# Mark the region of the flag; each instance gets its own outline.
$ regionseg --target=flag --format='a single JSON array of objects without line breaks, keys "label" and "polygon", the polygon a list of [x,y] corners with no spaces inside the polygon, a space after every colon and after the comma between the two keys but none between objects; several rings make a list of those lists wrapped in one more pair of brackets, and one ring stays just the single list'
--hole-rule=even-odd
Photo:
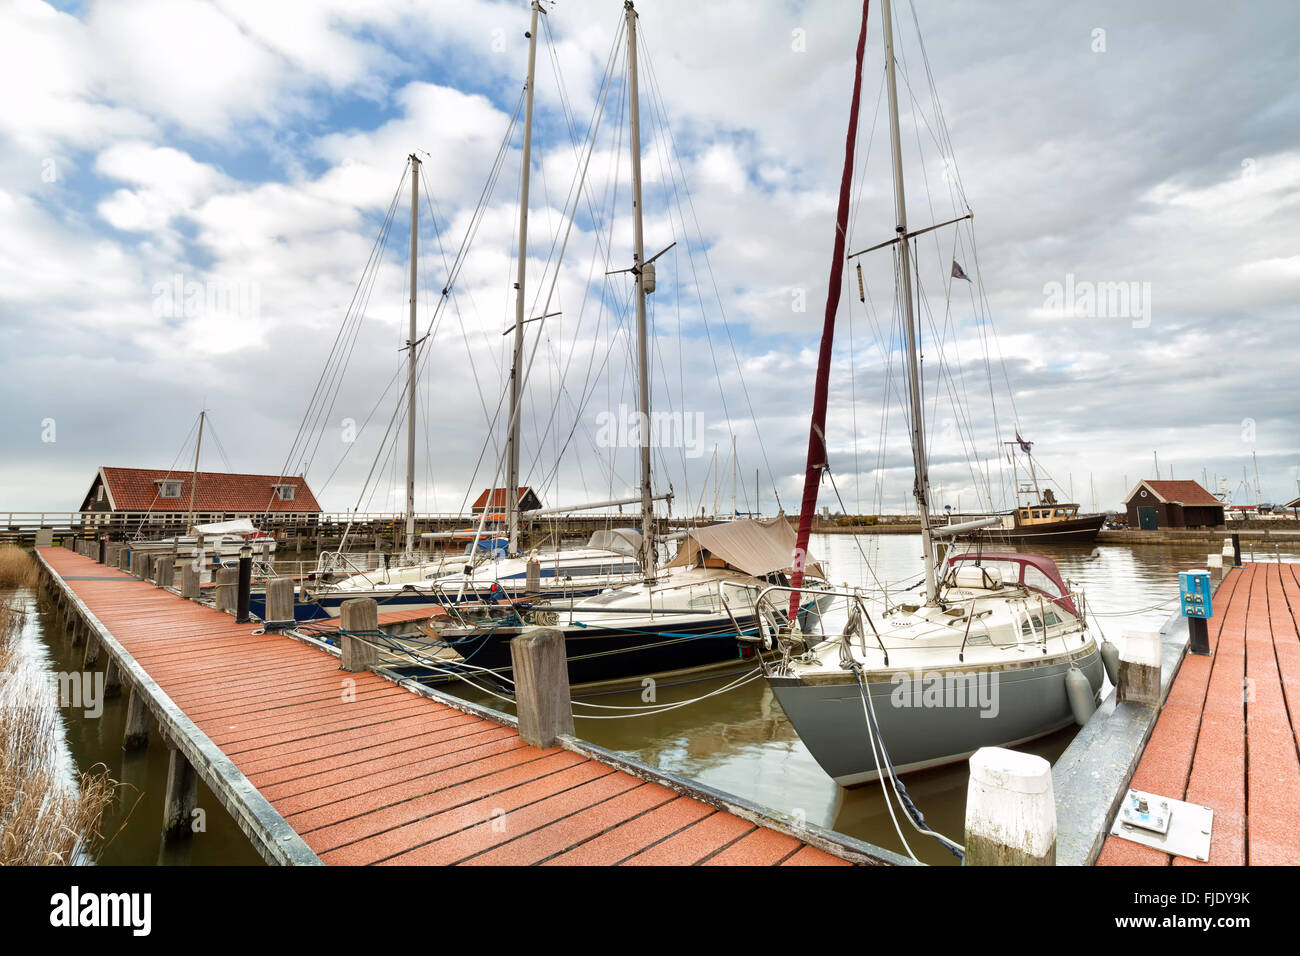
[{"label": "flag", "polygon": [[1033,442],[1028,442],[1021,438],[1017,430],[1015,436],[1015,438],[1022,451],[1028,454],[1032,446]]},{"label": "flag", "polygon": [[954,259],[952,262],[951,277],[959,279],[963,279],[967,281],[971,281],[958,262]]}]

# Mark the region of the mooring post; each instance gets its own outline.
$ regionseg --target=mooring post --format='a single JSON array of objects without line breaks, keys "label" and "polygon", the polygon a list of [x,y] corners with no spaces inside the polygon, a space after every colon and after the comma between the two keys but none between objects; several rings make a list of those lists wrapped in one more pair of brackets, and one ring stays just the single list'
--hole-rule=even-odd
[{"label": "mooring post", "polygon": [[191,832],[190,823],[197,801],[198,776],[195,770],[183,753],[169,740],[169,764],[165,795],[163,825],[165,835],[169,838],[188,836]]},{"label": "mooring post", "polygon": [[524,742],[543,748],[552,746],[558,736],[574,734],[574,724],[563,632],[553,628],[535,628],[511,640],[511,653],[519,731]]},{"label": "mooring post", "polygon": [[1161,648],[1160,633],[1153,631],[1126,631],[1123,635],[1123,642],[1119,660],[1119,677],[1117,689],[1117,700],[1144,704],[1155,707],[1159,707],[1161,687]]},{"label": "mooring post", "polygon": [[151,723],[151,715],[142,693],[132,686],[129,694],[124,725],[122,750],[129,751],[144,749],[148,745]]},{"label": "mooring post", "polygon": [[1225,573],[1223,558],[1221,554],[1211,554],[1207,556],[1207,567],[1211,574],[1213,582],[1217,584],[1223,580]]},{"label": "mooring post", "polygon": [[266,599],[264,623],[264,630],[268,632],[282,631],[294,623],[294,582],[288,578],[282,577],[268,581],[266,587]]},{"label": "mooring post", "polygon": [[250,619],[251,574],[252,566],[252,549],[246,544],[239,549],[238,575],[236,603],[236,623],[247,623]]},{"label": "mooring post", "polygon": [[378,629],[378,605],[374,599],[364,598],[344,601],[341,606],[339,632],[342,670],[353,672],[363,671],[379,661],[378,649],[373,644],[373,635]]},{"label": "mooring post", "polygon": [[130,571],[130,562],[132,555],[128,546],[124,543],[120,549],[118,555],[118,566],[119,570],[126,571]]},{"label": "mooring post", "polygon": [[101,564],[107,563],[107,537],[101,537],[98,539],[97,556],[97,562]]},{"label": "mooring post", "polygon": [[217,610],[230,613],[235,610],[236,604],[239,569],[222,567],[216,571],[216,593],[215,598]]},{"label": "mooring post", "polygon": [[132,553],[131,560],[132,566],[131,570],[134,577],[138,579],[144,580],[148,574],[146,570],[149,556],[145,553],[136,551]]},{"label": "mooring post", "polygon": [[182,567],[181,580],[181,597],[195,601],[201,594],[200,573],[196,567],[194,561],[186,561]]},{"label": "mooring post", "polygon": [[1242,567],[1240,537],[1239,533],[1234,532],[1231,536],[1233,555],[1233,566],[1238,568]]},{"label": "mooring post", "polygon": [[535,557],[531,556],[526,563],[525,592],[530,595],[535,595],[540,593],[540,563]]},{"label": "mooring post", "polygon": [[966,805],[964,865],[1056,865],[1057,823],[1050,762],[1039,756],[1000,748],[984,747],[969,758],[970,773]]}]

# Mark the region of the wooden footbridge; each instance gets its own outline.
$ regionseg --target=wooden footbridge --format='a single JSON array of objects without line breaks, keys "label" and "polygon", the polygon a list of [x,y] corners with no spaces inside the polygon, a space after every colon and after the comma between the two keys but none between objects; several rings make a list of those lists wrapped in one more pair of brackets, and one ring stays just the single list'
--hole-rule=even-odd
[{"label": "wooden footbridge", "polygon": [[268,862],[283,864],[505,864],[836,865],[904,862],[896,854],[659,771],[566,734],[546,748],[524,742],[514,718],[385,674],[381,666],[354,673],[340,669],[339,651],[291,635],[260,633],[260,627],[179,595],[168,578],[153,584],[92,556],[99,548],[83,541],[76,550],[46,546],[36,551],[50,587],[69,618],[75,639],[86,642],[86,667],[106,666],[108,684],[130,689],[125,747],[146,743],[152,723],[171,749],[165,826],[176,835],[186,831],[200,777]]}]

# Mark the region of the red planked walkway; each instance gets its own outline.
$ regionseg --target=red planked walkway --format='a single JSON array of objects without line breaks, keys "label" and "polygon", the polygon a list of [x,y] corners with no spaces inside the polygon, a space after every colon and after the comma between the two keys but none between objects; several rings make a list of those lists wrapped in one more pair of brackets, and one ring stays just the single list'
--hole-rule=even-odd
[{"label": "red planked walkway", "polygon": [[[1294,827],[1292,805],[1300,791],[1300,576],[1295,564],[1250,563],[1230,573],[1215,596],[1215,614],[1209,628],[1212,657],[1186,656],[1130,785],[1135,788],[1205,805],[1215,810],[1209,865],[1271,865],[1300,863],[1300,830]],[[1100,865],[1204,865],[1110,836],[1097,860]]]},{"label": "red planked walkway", "polygon": [[341,672],[336,657],[290,638],[252,634],[253,627],[62,548],[41,549],[45,560],[176,704],[217,744],[327,864],[675,864],[847,865],[845,861],[795,839],[563,748],[537,749],[522,742],[514,729],[415,695],[374,674]]}]

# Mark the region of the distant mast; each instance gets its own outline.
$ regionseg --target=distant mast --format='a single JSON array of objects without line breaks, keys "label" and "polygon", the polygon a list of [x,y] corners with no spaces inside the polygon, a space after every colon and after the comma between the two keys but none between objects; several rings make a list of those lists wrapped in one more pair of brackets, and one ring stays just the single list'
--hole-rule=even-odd
[{"label": "distant mast", "polygon": [[195,533],[194,517],[195,509],[195,501],[199,460],[206,411],[201,409],[192,477],[187,526],[189,535]]},{"label": "distant mast", "polygon": [[822,474],[829,462],[825,441],[825,425],[835,320],[842,284],[847,226],[861,92],[862,69],[870,0],[864,0],[860,31],[857,43],[853,90],[845,149],[845,160],[840,187],[832,261],[815,384],[804,484],[795,552],[792,558],[792,586],[795,590],[790,596],[789,615],[794,618],[799,606],[798,588],[802,585],[809,538]]}]

